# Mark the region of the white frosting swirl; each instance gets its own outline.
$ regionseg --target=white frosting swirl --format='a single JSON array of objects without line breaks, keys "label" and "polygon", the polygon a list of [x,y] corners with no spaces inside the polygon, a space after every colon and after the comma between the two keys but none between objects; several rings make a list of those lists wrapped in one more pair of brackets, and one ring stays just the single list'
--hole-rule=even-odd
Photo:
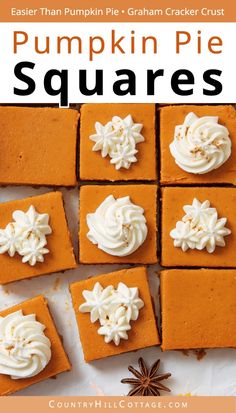
[{"label": "white frosting swirl", "polygon": [[139,296],[139,292],[137,287],[129,287],[123,283],[119,282],[117,290],[112,285],[103,288],[99,282],[96,282],[92,291],[84,290],[82,294],[86,301],[79,306],[79,311],[83,313],[90,312],[90,319],[92,323],[99,321],[101,326],[97,331],[99,335],[103,335],[106,343],[110,343],[112,340],[118,347],[121,339],[128,339],[127,331],[131,330],[130,320],[137,321],[139,314],[139,310],[144,307],[144,302]]},{"label": "white frosting swirl", "polygon": [[207,200],[202,203],[196,198],[193,201],[192,205],[185,205],[183,208],[186,214],[182,219],[182,221],[178,221],[175,228],[170,232],[170,236],[174,239],[174,246],[182,248],[183,253],[189,249],[203,250],[205,247],[208,253],[214,253],[216,246],[223,247],[225,246],[225,242],[224,237],[231,234],[231,230],[225,227],[227,220],[226,218],[218,218],[218,214],[216,208],[210,207],[210,202]]},{"label": "white frosting swirl", "polygon": [[147,226],[143,208],[132,203],[129,196],[116,199],[110,194],[101,204],[94,213],[87,214],[87,224],[89,228],[89,232],[87,234],[88,239],[94,244],[97,244],[100,249],[111,255],[116,256],[123,257],[131,254],[141,246],[147,237]]},{"label": "white frosting swirl", "polygon": [[182,169],[187,172],[195,174],[204,174],[218,168],[227,161],[231,154],[231,142],[228,129],[218,123],[218,117],[208,116],[200,117],[200,118],[191,112],[186,116],[183,124],[176,126],[175,130],[174,139],[170,146],[170,151],[175,160],[176,164]]},{"label": "white frosting swirl", "polygon": [[19,310],[4,317],[0,317],[0,374],[10,375],[12,379],[20,379],[32,377],[40,373],[48,364],[51,358],[51,345],[50,340],[44,335],[45,326],[36,320],[36,316],[33,314],[24,316],[21,310]]}]

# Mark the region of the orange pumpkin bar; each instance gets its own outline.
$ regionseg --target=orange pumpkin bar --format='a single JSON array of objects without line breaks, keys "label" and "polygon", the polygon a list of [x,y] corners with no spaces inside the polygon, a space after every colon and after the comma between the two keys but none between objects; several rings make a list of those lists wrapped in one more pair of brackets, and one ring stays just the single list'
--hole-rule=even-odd
[{"label": "orange pumpkin bar", "polygon": [[[189,187],[185,188],[177,187],[162,188],[162,221],[161,264],[168,267],[183,266],[191,267],[195,266],[214,267],[236,267],[236,229],[235,212],[236,188],[208,187]],[[196,198],[202,203],[207,200],[210,202],[210,207],[216,209],[218,214],[218,219],[223,218],[228,218],[225,226],[232,233],[224,237],[225,246],[216,246],[214,252],[209,253],[206,248],[199,250],[195,248],[184,251],[179,247],[174,247],[174,239],[171,238],[170,233],[176,226],[176,223],[182,219],[185,214],[183,207],[187,205],[192,205],[194,198]]]},{"label": "orange pumpkin bar", "polygon": [[162,342],[162,350],[192,349],[230,347],[236,348],[236,270],[197,269],[191,270],[173,270],[161,271]]},{"label": "orange pumpkin bar", "polygon": [[22,257],[16,253],[13,257],[10,257],[7,252],[0,254],[0,284],[5,284],[14,281],[51,273],[68,269],[75,268],[76,264],[64,209],[63,204],[62,192],[52,192],[41,195],[19,200],[16,200],[0,204],[0,228],[4,229],[8,223],[12,222],[12,215],[14,211],[19,210],[26,212],[32,204],[35,207],[37,212],[42,214],[45,213],[49,215],[49,224],[53,232],[46,237],[47,241],[46,247],[50,252],[44,256],[44,262],[37,262],[33,267],[27,263],[22,263]]},{"label": "orange pumpkin bar", "polygon": [[[151,264],[157,262],[157,221],[156,217],[157,211],[157,185],[108,185],[104,186],[100,185],[96,185],[82,186],[80,190],[80,203],[79,220],[80,224],[79,235],[79,252],[80,262],[85,264],[104,263],[132,263]],[[87,236],[89,229],[87,222],[87,214],[94,213],[101,204],[110,194],[116,199],[129,196],[131,202],[140,207],[143,208],[146,221],[147,231],[147,236],[144,242],[133,252],[126,256],[117,256],[111,255],[98,247],[89,240]]]},{"label": "orange pumpkin bar", "polygon": [[[152,346],[159,345],[160,343],[149,287],[147,273],[145,267],[136,267],[138,268],[126,269],[115,272],[94,277],[71,284],[70,289],[79,332],[84,354],[85,361],[89,362],[93,360],[107,357]],[[85,290],[93,290],[94,286],[98,281],[103,288],[112,285],[115,289],[121,281],[128,287],[137,287],[139,291],[139,297],[144,301],[144,307],[139,310],[139,315],[137,321],[131,321],[131,329],[128,333],[128,340],[121,340],[119,345],[115,346],[114,342],[105,343],[104,336],[98,334],[99,322],[91,323],[89,313],[80,313],[79,307],[85,300],[81,293]]]},{"label": "orange pumpkin bar", "polygon": [[22,310],[23,315],[35,314],[37,321],[43,324],[46,328],[44,332],[51,342],[51,352],[52,354],[51,359],[45,368],[37,375],[31,378],[15,379],[11,379],[11,376],[0,374],[0,395],[5,396],[25,388],[33,384],[37,383],[50,377],[53,377],[60,373],[71,370],[71,366],[62,344],[49,310],[46,299],[41,295],[14,306],[0,312],[0,316],[4,317],[16,311]]},{"label": "orange pumpkin bar", "polygon": [[[80,139],[80,180],[97,180],[116,181],[121,180],[125,181],[132,180],[157,180],[156,163],[156,143],[155,120],[155,104],[83,104],[81,110]],[[95,123],[98,122],[104,126],[111,121],[115,115],[123,119],[129,115],[131,115],[134,123],[141,124],[144,126],[140,132],[146,141],[141,142],[136,145],[137,155],[136,153],[137,162],[133,162],[128,169],[122,168],[116,170],[115,165],[111,164],[109,155],[103,158],[100,151],[93,151],[92,149],[95,143],[89,137],[96,134]]]},{"label": "orange pumpkin bar", "polygon": [[0,145],[1,149],[0,160],[0,184],[21,184],[40,185],[71,186],[76,185],[76,153],[77,125],[79,116],[78,111],[69,109],[50,108],[46,107],[42,108],[22,107],[0,107]]},{"label": "orange pumpkin bar", "polygon": [[[176,184],[174,185],[193,184],[214,184],[219,183],[232,184],[236,184],[236,153],[235,149],[236,145],[236,112],[234,107],[229,105],[217,105],[213,106],[201,105],[177,105],[175,106],[167,106],[160,109],[160,134],[161,156],[161,184],[167,185]],[[174,138],[175,126],[183,124],[185,117],[191,112],[192,112],[199,117],[210,116],[217,116],[219,119],[219,124],[225,126],[228,130],[232,145],[231,154],[228,160],[222,165],[215,169],[203,174],[196,174],[187,172],[175,163],[175,159],[171,154],[169,146]]]}]

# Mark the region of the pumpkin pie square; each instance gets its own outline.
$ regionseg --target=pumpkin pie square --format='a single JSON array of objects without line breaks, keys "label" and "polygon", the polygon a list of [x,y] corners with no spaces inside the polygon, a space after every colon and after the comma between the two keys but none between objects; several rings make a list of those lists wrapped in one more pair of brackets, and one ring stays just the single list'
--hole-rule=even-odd
[{"label": "pumpkin pie square", "polygon": [[21,309],[24,316],[32,314],[36,314],[36,320],[44,325],[46,328],[44,332],[46,336],[51,342],[51,359],[45,368],[38,374],[29,378],[13,379],[8,375],[0,374],[0,396],[5,396],[16,392],[34,384],[55,376],[60,373],[71,370],[71,365],[63,347],[59,333],[58,333],[48,307],[47,300],[41,295],[28,300],[13,307],[4,310],[0,312],[0,316],[4,317]]},{"label": "pumpkin pie square", "polygon": [[[160,341],[149,288],[147,271],[145,267],[135,267],[137,268],[125,269],[111,273],[104,274],[71,284],[70,289],[75,313],[85,360],[87,362],[111,356],[152,346],[160,345]],[[82,294],[84,290],[92,290],[98,281],[104,289],[111,285],[116,289],[119,283],[123,283],[129,288],[138,287],[139,297],[144,301],[144,306],[139,311],[139,315],[137,321],[131,321],[131,330],[128,331],[128,340],[121,339],[119,345],[115,345],[113,341],[109,343],[105,343],[104,336],[98,334],[97,331],[100,325],[98,320],[94,324],[90,320],[90,314],[80,312],[79,307],[85,300]]]},{"label": "pumpkin pie square", "polygon": [[[166,187],[162,189],[162,211],[161,258],[161,265],[168,267],[226,267],[236,267],[236,257],[235,253],[236,243],[236,231],[235,210],[236,188],[216,187]],[[197,249],[195,245],[193,249],[189,248],[185,251],[181,247],[174,246],[174,240],[172,231],[176,228],[177,222],[182,220],[186,212],[182,211],[184,206],[192,206],[195,199],[202,204],[208,200],[210,204],[209,208],[215,208],[217,212],[217,221],[222,218],[226,218],[225,228],[228,235],[223,237],[225,246],[220,246],[216,245],[214,252],[208,252],[206,247],[201,250]],[[208,231],[216,231],[216,222],[208,221],[208,215],[206,220],[204,226],[199,229],[204,230],[206,223],[210,225]],[[193,222],[193,231],[198,231],[198,225],[190,220],[190,229]],[[199,234],[195,232],[196,241],[199,241]],[[188,232],[182,236],[189,236],[189,229]]]},{"label": "pumpkin pie square", "polygon": [[0,170],[0,182],[2,185],[13,184],[19,184],[61,186],[72,186],[76,185],[76,155],[77,133],[77,126],[79,115],[78,111],[70,109],[53,108],[45,107],[9,107],[5,106],[0,108],[0,145],[1,149]]},{"label": "pumpkin pie square", "polygon": [[[155,104],[83,104],[81,108],[80,137],[80,180],[118,181],[141,180],[157,180],[156,161],[156,157]],[[95,123],[100,122],[100,133],[102,127],[113,121],[113,117],[118,117],[124,120],[127,116],[131,116],[133,124],[141,124],[142,126],[140,133],[145,140],[136,144],[135,149],[139,151],[135,154],[137,161],[131,163],[127,170],[126,167],[115,168],[115,164],[111,164],[112,156],[109,151],[107,155],[102,158],[101,150],[93,150],[96,141],[90,139],[90,136],[97,134]]]},{"label": "pumpkin pie square", "polygon": [[174,269],[172,270],[166,270],[161,272],[161,303],[162,325],[162,350],[196,349],[211,348],[236,347],[236,270],[228,269]]},{"label": "pumpkin pie square", "polygon": [[[79,220],[80,225],[79,232],[79,258],[81,263],[86,264],[130,263],[137,264],[153,264],[157,262],[157,186],[153,184],[141,184],[139,185],[95,185],[81,186],[80,191],[80,197]],[[116,200],[125,197],[129,197],[130,202],[143,209],[143,214],[146,220],[147,234],[146,238],[142,244],[133,252],[125,256],[116,256],[106,252],[100,248],[88,238],[89,227],[87,221],[87,215],[94,213],[107,198],[112,196]],[[140,235],[138,228],[138,235],[134,235],[135,242]],[[116,218],[111,211],[111,220]],[[127,218],[129,222],[128,212]],[[124,240],[119,239],[119,242]]]},{"label": "pumpkin pie square", "polygon": [[57,191],[41,195],[23,199],[2,203],[0,205],[0,228],[4,229],[13,219],[12,215],[15,211],[20,210],[24,212],[28,211],[31,205],[35,207],[37,213],[49,215],[49,224],[53,232],[46,236],[47,243],[46,247],[50,252],[44,255],[44,262],[37,262],[32,267],[28,262],[22,263],[22,257],[16,252],[12,258],[7,252],[0,254],[0,284],[6,284],[10,282],[66,270],[76,268],[76,262],[74,254],[64,208],[62,193]]},{"label": "pumpkin pie square", "polygon": [[[236,153],[235,149],[236,143],[236,113],[235,108],[231,105],[179,105],[173,106],[171,105],[160,108],[160,163],[161,165],[160,178],[161,185],[209,184],[236,184]],[[229,137],[231,141],[231,151],[228,144],[217,148],[211,145],[211,150],[214,155],[209,155],[205,150],[198,145],[199,141],[195,145],[188,143],[192,141],[190,134],[187,140],[178,139],[181,145],[177,143],[173,152],[176,156],[171,155],[170,144],[174,141],[175,127],[183,124],[186,116],[192,112],[199,118],[207,116],[214,117],[218,117],[218,124],[228,129]],[[201,130],[197,124],[192,134],[205,133],[203,129]],[[219,135],[219,129],[215,129],[211,123],[211,129],[214,130],[215,137]],[[212,135],[208,128],[208,139],[212,141]],[[228,151],[231,152],[230,156],[226,155]],[[213,166],[218,168],[210,170]],[[220,163],[223,158],[225,163]],[[192,171],[198,171],[198,173],[192,173]],[[202,173],[204,170],[209,172]]]}]

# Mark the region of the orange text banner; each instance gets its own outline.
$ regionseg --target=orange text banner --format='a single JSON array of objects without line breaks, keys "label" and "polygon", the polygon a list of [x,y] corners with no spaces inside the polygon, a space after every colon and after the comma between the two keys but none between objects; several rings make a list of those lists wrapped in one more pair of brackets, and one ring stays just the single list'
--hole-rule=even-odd
[{"label": "orange text banner", "polygon": [[194,2],[191,0],[145,0],[127,0],[129,1],[119,0],[85,0],[51,0],[9,0],[0,2],[0,16],[2,22],[18,21],[25,22],[57,22],[61,21],[68,22],[81,22],[90,21],[103,22],[107,21],[114,22],[120,21],[127,22],[140,22],[144,21],[157,22],[235,22],[236,14],[236,2],[232,0],[195,0]]},{"label": "orange text banner", "polygon": [[33,413],[74,412],[85,411],[89,413],[118,413],[122,412],[127,413],[155,412],[159,411],[168,412],[176,412],[197,413],[201,412],[228,413],[235,413],[236,405],[236,399],[233,397],[143,397],[63,397],[57,397],[53,396],[47,397],[19,397],[4,397],[0,398],[0,412],[14,413],[17,411],[21,411],[25,413]]}]

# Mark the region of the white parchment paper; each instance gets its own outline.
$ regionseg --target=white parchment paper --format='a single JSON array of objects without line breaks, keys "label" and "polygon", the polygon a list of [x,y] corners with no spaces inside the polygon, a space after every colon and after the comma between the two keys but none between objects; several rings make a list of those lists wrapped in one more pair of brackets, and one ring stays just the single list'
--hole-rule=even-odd
[{"label": "white parchment paper", "polygon": [[[126,367],[130,364],[137,367],[137,360],[141,355],[150,364],[158,358],[162,359],[160,371],[173,373],[166,385],[172,389],[171,395],[183,395],[187,394],[196,395],[236,395],[236,353],[234,349],[207,350],[205,355],[200,361],[192,351],[186,356],[182,352],[172,351],[162,353],[158,346],[104,359],[88,364],[84,362],[83,355],[68,287],[69,283],[95,275],[113,271],[126,266],[110,265],[98,265],[94,266],[80,265],[77,269],[51,275],[38,277],[13,283],[0,287],[0,310],[1,310],[40,294],[44,294],[47,299],[58,330],[63,337],[63,344],[73,366],[72,371],[58,375],[56,379],[49,379],[17,393],[17,395],[97,395],[123,396],[130,390],[129,386],[119,383],[122,378],[131,376]],[[77,236],[78,218],[78,189],[62,189],[68,221],[73,240],[74,248],[77,254],[78,244]],[[49,192],[49,188],[13,187],[6,187],[0,189],[0,202],[23,198]],[[158,287],[159,281],[157,275],[158,266],[151,265],[148,269],[152,295],[156,303],[157,314],[159,313],[158,302]]]}]

